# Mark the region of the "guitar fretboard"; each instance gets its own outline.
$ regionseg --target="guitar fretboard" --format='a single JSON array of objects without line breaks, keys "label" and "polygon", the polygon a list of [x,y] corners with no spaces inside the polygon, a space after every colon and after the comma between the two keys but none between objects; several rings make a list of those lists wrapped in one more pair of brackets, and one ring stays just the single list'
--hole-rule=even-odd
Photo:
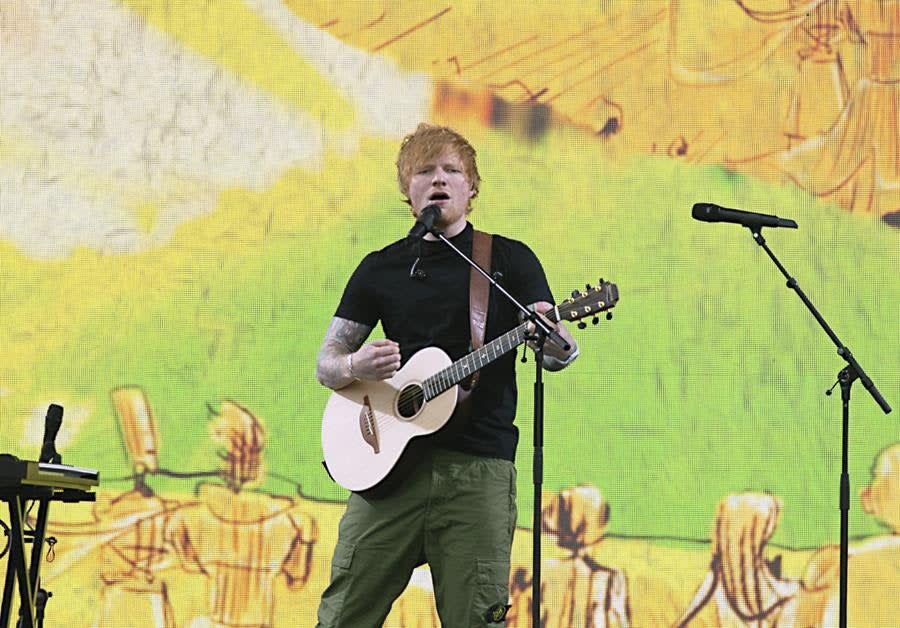
[{"label": "guitar fretboard", "polygon": [[[523,324],[498,337],[425,380],[423,384],[426,401],[430,400],[449,389],[480,369],[522,344],[527,338],[528,322]],[[543,315],[554,324],[561,318],[557,310],[550,310]]]},{"label": "guitar fretboard", "polygon": [[[528,323],[523,323],[448,366],[423,382],[424,400],[428,401],[436,397],[526,341]],[[586,287],[587,293],[573,293],[573,298],[548,311],[544,315],[550,322],[556,323],[561,320],[574,321],[589,316],[594,316],[613,307],[618,300],[618,292],[616,286],[601,279],[601,286],[597,288]]]},{"label": "guitar fretboard", "polygon": [[472,374],[525,342],[527,330],[527,322],[500,336],[450,365],[424,381],[425,401],[430,400],[454,386]]}]

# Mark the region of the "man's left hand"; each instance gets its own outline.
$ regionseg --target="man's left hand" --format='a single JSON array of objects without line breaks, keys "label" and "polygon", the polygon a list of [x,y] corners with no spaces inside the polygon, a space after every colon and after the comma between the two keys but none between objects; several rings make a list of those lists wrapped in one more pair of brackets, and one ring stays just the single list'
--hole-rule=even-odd
[{"label": "man's left hand", "polygon": [[[551,322],[544,314],[554,309],[553,305],[547,302],[536,302],[529,307],[537,313],[548,326],[559,334],[570,346],[569,351],[566,351],[550,339],[544,342],[544,354],[545,358],[550,358],[557,363],[555,365],[552,361],[545,363],[549,370],[557,370],[567,365],[567,361],[572,354],[577,350],[577,344],[565,325]],[[529,323],[528,328],[528,333],[533,334],[535,330],[534,323]],[[535,343],[529,340],[528,344],[533,350],[537,350]]]}]

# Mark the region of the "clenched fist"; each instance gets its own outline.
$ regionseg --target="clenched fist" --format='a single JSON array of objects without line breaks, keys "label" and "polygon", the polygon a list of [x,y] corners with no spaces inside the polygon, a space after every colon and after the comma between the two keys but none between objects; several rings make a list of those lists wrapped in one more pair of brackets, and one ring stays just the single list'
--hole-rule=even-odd
[{"label": "clenched fist", "polygon": [[399,344],[391,340],[381,339],[368,343],[350,356],[352,366],[351,373],[353,377],[362,380],[382,380],[391,378],[399,369],[401,361]]}]

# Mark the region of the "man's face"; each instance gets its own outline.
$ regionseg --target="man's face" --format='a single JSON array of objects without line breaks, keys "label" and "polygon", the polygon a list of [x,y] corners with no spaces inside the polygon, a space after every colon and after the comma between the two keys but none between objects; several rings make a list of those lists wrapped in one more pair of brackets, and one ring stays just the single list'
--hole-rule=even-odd
[{"label": "man's face", "polygon": [[445,230],[452,225],[464,223],[470,199],[474,193],[466,176],[461,159],[452,148],[447,148],[438,156],[419,164],[410,177],[408,188],[408,193],[413,213],[417,218],[424,207],[435,204],[441,207],[441,216],[435,225]]}]

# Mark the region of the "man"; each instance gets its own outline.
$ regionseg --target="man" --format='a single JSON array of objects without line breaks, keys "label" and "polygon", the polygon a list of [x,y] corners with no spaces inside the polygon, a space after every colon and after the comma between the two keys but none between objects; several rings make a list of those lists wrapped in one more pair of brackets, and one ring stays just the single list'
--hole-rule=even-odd
[{"label": "man", "polygon": [[[350,496],[333,556],[331,583],[323,594],[318,616],[320,628],[365,628],[381,626],[394,600],[401,594],[417,564],[430,563],[437,608],[443,626],[458,628],[502,622],[508,600],[509,557],[516,518],[514,457],[519,434],[513,423],[516,408],[515,355],[512,351],[482,369],[467,413],[457,413],[439,433],[412,441],[392,476],[374,489]],[[421,242],[398,241],[365,257],[350,279],[322,345],[317,364],[317,377],[324,386],[337,390],[357,380],[389,379],[417,350],[436,345],[456,360],[470,352],[469,265],[430,233]],[[473,229],[466,219],[480,183],[473,146],[452,129],[423,124],[402,142],[397,162],[399,186],[417,218],[425,207],[436,203],[442,210],[434,225],[465,254],[472,254]],[[520,301],[543,313],[550,309],[552,298],[542,267],[528,246],[496,235],[492,239],[492,271],[501,273],[503,286]],[[489,299],[485,342],[518,325],[518,310],[499,293]],[[568,331],[562,326],[558,331],[571,346],[568,352],[548,341],[545,346],[545,368],[559,371],[577,357],[577,346]],[[379,320],[387,338],[363,344]]]}]

